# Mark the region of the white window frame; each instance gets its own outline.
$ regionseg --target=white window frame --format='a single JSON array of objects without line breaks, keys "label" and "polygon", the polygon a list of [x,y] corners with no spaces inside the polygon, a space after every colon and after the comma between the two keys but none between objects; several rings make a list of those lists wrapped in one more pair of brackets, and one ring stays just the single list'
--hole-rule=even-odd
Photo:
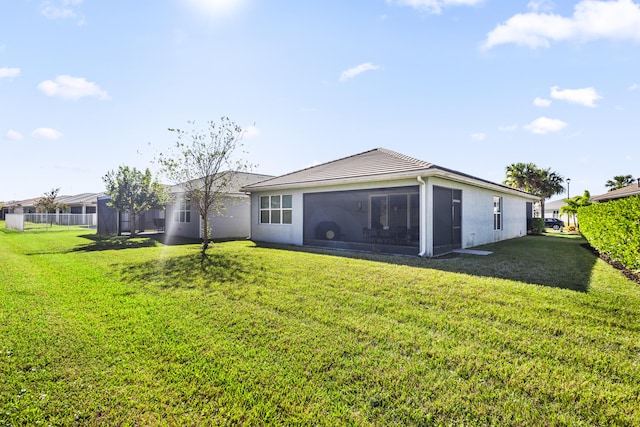
[{"label": "white window frame", "polygon": [[503,197],[499,196],[493,196],[493,227],[495,231],[499,231],[503,230]]},{"label": "white window frame", "polygon": [[291,194],[279,194],[273,195],[260,196],[260,215],[259,220],[260,224],[275,224],[288,225],[292,224],[293,216],[293,209],[292,207],[293,199]]},{"label": "white window frame", "polygon": [[191,217],[191,205],[189,199],[180,199],[176,205],[176,209],[174,213],[174,222],[179,223],[190,223]]}]

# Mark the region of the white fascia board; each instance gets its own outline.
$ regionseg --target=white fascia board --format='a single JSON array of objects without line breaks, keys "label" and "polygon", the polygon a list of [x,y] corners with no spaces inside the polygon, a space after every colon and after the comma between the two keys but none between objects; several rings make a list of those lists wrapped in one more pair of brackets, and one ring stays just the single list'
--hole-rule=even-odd
[{"label": "white fascia board", "polygon": [[539,201],[540,197],[522,191],[497,184],[466,176],[461,175],[446,171],[439,170],[440,173],[434,174],[431,176],[436,176],[442,178],[490,190],[513,195],[529,199],[533,201]]},{"label": "white fascia board", "polygon": [[462,175],[440,169],[434,168],[424,170],[405,172],[395,174],[375,175],[368,176],[311,182],[304,182],[289,184],[278,184],[252,189],[244,190],[248,193],[268,192],[270,191],[300,189],[302,188],[317,189],[324,187],[333,187],[337,185],[341,185],[393,181],[404,179],[414,179],[418,176],[425,178],[428,177],[438,177],[462,183],[503,193],[514,195],[536,201],[540,198],[530,194],[516,189],[512,189],[501,185]]}]

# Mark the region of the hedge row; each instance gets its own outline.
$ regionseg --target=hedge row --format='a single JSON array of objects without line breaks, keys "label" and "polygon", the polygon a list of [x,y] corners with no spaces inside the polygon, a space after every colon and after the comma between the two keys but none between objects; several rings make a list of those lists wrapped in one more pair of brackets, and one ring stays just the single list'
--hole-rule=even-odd
[{"label": "hedge row", "polygon": [[601,253],[609,255],[613,259],[621,263],[626,267],[635,271],[640,271],[640,196],[634,196],[579,208],[578,212],[581,232],[591,245]]}]

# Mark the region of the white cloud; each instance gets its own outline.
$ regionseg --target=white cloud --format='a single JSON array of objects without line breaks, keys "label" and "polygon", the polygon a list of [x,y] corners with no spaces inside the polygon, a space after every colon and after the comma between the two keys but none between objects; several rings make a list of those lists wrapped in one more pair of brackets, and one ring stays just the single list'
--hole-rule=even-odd
[{"label": "white cloud", "polygon": [[82,25],[86,22],[84,16],[75,10],[76,7],[82,4],[83,0],[62,0],[57,2],[49,1],[44,1],[40,6],[40,13],[48,19],[77,19],[78,25]]},{"label": "white cloud", "polygon": [[69,75],[61,75],[52,80],[47,80],[40,83],[38,87],[45,95],[59,97],[65,99],[75,100],[87,96],[96,96],[100,99],[104,100],[110,98],[107,92],[101,89],[100,86],[81,77],[73,77]]},{"label": "white cloud", "polygon": [[488,49],[501,44],[511,43],[532,48],[549,47],[551,42],[570,41],[586,42],[599,39],[622,40],[627,41],[640,42],[640,6],[631,0],[604,1],[596,0],[581,0],[574,8],[574,14],[570,17],[564,17],[556,14],[532,12],[517,14],[510,18],[504,23],[499,25],[489,32],[482,48]]},{"label": "white cloud", "polygon": [[244,6],[246,2],[245,0],[186,0],[197,12],[205,15],[210,18],[215,18],[232,15],[240,11]]},{"label": "white cloud", "polygon": [[534,106],[541,107],[548,107],[551,105],[552,101],[550,100],[537,97],[536,97],[533,102]]},{"label": "white cloud", "polygon": [[486,134],[481,132],[477,133],[475,133],[471,135],[471,138],[477,141],[484,141],[486,138]]},{"label": "white cloud", "polygon": [[532,12],[549,11],[553,10],[554,6],[553,2],[552,2],[548,0],[533,0],[528,3],[527,8],[528,10]]},{"label": "white cloud", "polygon": [[442,12],[442,8],[453,6],[471,6],[478,5],[484,2],[484,0],[387,0],[387,3],[392,4],[396,4],[402,6],[409,6],[415,9],[434,14],[439,14]]},{"label": "white cloud", "polygon": [[499,126],[498,129],[499,131],[506,132],[510,132],[514,131],[518,129],[518,125],[516,124],[512,124],[514,125],[509,125]]},{"label": "white cloud", "polygon": [[13,68],[3,67],[1,68],[0,69],[0,78],[10,78],[15,77],[19,75],[21,71],[20,68]]},{"label": "white cloud", "polygon": [[9,130],[6,135],[8,139],[16,141],[21,140],[23,139],[23,135],[19,132],[13,130]]},{"label": "white cloud", "polygon": [[552,119],[545,117],[540,117],[532,122],[528,125],[524,126],[524,128],[532,133],[537,134],[543,135],[552,132],[556,132],[561,130],[567,126],[566,122],[556,119]]},{"label": "white cloud", "polygon": [[632,91],[640,89],[640,84],[636,83],[634,83],[628,87],[628,90]]},{"label": "white cloud", "polygon": [[62,137],[63,135],[62,133],[56,130],[49,128],[39,128],[34,130],[31,134],[35,138],[51,140],[56,140]]},{"label": "white cloud", "polygon": [[557,86],[551,88],[551,98],[565,101],[591,107],[596,107],[595,102],[603,97],[599,95],[593,87],[578,89],[569,89],[559,90]]},{"label": "white cloud", "polygon": [[364,72],[369,71],[376,70],[380,69],[380,67],[369,62],[368,63],[364,63],[357,66],[344,71],[341,75],[339,79],[340,82],[345,82],[350,79]]}]

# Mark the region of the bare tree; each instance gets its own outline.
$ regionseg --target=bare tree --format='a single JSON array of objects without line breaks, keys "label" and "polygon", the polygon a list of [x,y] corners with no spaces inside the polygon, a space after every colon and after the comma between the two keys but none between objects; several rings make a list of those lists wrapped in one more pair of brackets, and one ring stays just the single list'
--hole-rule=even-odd
[{"label": "bare tree", "polygon": [[[66,205],[63,204],[56,201],[60,188],[55,188],[47,192],[45,192],[43,196],[37,200],[36,204],[36,208],[42,212],[47,214],[54,213],[58,210],[62,210],[66,209]],[[49,222],[51,226],[55,220],[55,216],[48,216]]]},{"label": "bare tree", "polygon": [[237,155],[246,153],[238,153],[242,147],[243,129],[226,117],[222,117],[219,124],[208,120],[206,130],[195,129],[195,122],[188,122],[193,128],[189,131],[171,128],[168,130],[177,134],[177,142],[169,152],[159,154],[156,158],[156,162],[160,165],[162,173],[171,181],[182,186],[184,190],[184,197],[190,201],[191,206],[195,206],[201,219],[203,234],[203,241],[202,252],[207,250],[212,232],[212,227],[208,220],[210,214],[217,215],[224,209],[224,201],[231,190],[235,173],[250,170],[252,165]]}]

